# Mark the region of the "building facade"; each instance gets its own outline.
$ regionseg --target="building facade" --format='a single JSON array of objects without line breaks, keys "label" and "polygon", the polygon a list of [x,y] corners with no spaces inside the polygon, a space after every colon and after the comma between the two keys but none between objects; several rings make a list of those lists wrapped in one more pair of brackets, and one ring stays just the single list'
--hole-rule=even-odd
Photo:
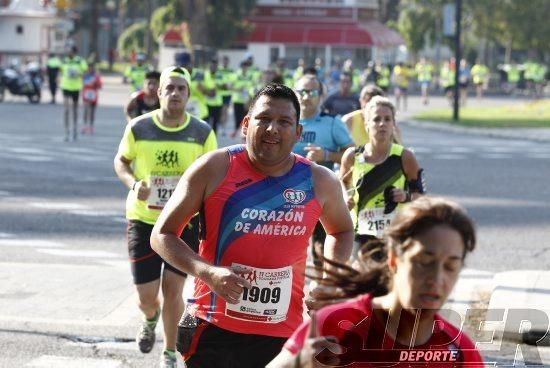
[{"label": "building facade", "polygon": [[405,42],[397,32],[386,27],[378,20],[378,0],[259,0],[255,9],[249,20],[254,29],[250,34],[238,41],[242,45],[246,45],[249,52],[254,55],[256,64],[260,67],[266,67],[279,58],[284,58],[290,67],[295,67],[301,57],[309,65],[317,58],[323,59],[324,65],[333,65],[345,59],[351,59],[357,67],[364,66],[370,60],[379,60],[383,62],[395,62],[400,48]]},{"label": "building facade", "polygon": [[64,52],[69,31],[72,26],[72,22],[57,17],[55,6],[43,5],[38,1],[28,0],[15,0],[0,9],[0,52],[0,66],[15,61],[35,60],[42,63],[50,52],[60,53]]}]

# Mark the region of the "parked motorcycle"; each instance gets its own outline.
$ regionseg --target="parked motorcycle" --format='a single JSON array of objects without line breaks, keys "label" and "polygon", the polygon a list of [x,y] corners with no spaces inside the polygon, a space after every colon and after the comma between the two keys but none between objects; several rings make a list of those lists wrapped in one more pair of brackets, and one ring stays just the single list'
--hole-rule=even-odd
[{"label": "parked motorcycle", "polygon": [[24,73],[19,72],[16,68],[10,67],[0,70],[0,101],[1,103],[4,99],[6,91],[9,91],[13,96],[18,95],[27,96],[30,103],[39,103],[41,99],[41,92],[43,81],[39,65],[35,63],[31,63],[27,67]]}]

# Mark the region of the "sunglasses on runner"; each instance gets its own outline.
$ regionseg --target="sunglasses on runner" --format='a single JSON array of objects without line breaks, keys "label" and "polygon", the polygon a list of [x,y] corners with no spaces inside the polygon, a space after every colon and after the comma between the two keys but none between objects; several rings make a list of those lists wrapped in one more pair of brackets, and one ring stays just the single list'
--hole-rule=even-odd
[{"label": "sunglasses on runner", "polygon": [[313,90],[299,89],[295,89],[296,93],[302,97],[306,96],[307,95],[311,97],[318,97],[319,95],[319,90],[315,89]]}]

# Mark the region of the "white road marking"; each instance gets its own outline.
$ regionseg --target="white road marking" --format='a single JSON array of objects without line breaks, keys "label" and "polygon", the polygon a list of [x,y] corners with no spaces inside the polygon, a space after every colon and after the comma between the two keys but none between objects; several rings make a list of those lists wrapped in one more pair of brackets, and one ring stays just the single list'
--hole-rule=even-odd
[{"label": "white road marking", "polygon": [[463,155],[457,154],[439,154],[431,156],[431,158],[435,159],[450,160],[459,160],[466,159],[467,157]]},{"label": "white road marking", "polygon": [[33,207],[45,209],[58,210],[82,210],[87,209],[87,206],[80,204],[76,203],[64,202],[30,202],[29,205]]},{"label": "white road marking", "polygon": [[47,151],[43,150],[44,149],[25,147],[15,147],[11,148],[8,148],[8,150],[15,153],[24,154],[33,154],[42,155],[47,153]]},{"label": "white road marking", "polygon": [[105,251],[93,250],[79,250],[57,249],[38,249],[37,252],[53,255],[67,257],[92,258],[120,258],[121,256],[115,253]]},{"label": "white road marking", "polygon": [[455,153],[469,153],[474,152],[474,149],[466,147],[463,147],[458,146],[454,147],[450,147],[448,150],[448,152]]},{"label": "white road marking", "polygon": [[61,243],[51,241],[36,239],[0,239],[0,246],[13,247],[21,247],[44,248],[58,248],[65,247],[65,245]]},{"label": "white road marking", "polygon": [[111,219],[115,222],[127,224],[128,222],[128,220],[124,217],[114,217]]},{"label": "white road marking", "polygon": [[546,154],[542,153],[529,153],[525,156],[529,158],[540,159],[550,159],[550,153]]},{"label": "white road marking", "polygon": [[43,355],[40,357],[33,360],[25,366],[31,367],[44,368],[70,368],[74,367],[85,368],[117,368],[122,366],[122,362],[120,360],[106,359],[98,359],[86,358],[70,357],[47,355]]},{"label": "white road marking", "polygon": [[121,211],[107,211],[89,210],[83,209],[85,210],[70,210],[69,213],[76,215],[95,217],[109,217],[113,216],[114,217],[123,215]]},{"label": "white road marking", "polygon": [[50,162],[54,160],[53,158],[45,156],[19,156],[16,158],[24,161],[35,162]]},{"label": "white road marking", "polygon": [[423,146],[421,147],[410,147],[411,151],[413,151],[415,153],[430,153],[434,151],[430,148]]},{"label": "white road marking", "polygon": [[65,147],[64,146],[63,151],[74,153],[91,153],[89,154],[96,153],[97,152],[93,149],[91,149],[83,147]]},{"label": "white road marking", "polygon": [[75,182],[121,182],[119,181],[121,180],[116,177],[112,176],[108,177],[94,177],[88,176],[90,177],[79,177],[74,179]]},{"label": "white road marking", "polygon": [[546,202],[542,201],[530,200],[522,200],[499,198],[478,197],[468,196],[448,196],[448,198],[453,200],[465,206],[470,207],[486,206],[499,207],[509,208],[514,207],[538,207],[543,208],[547,206]]},{"label": "white road marking", "polygon": [[481,154],[480,157],[486,159],[511,159],[512,157],[512,155],[511,154],[501,153],[483,153],[485,154]]}]

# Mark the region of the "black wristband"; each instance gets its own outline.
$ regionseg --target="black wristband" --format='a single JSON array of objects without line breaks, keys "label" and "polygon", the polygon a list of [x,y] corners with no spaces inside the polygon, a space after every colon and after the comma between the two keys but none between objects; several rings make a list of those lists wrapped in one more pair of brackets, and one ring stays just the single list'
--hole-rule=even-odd
[{"label": "black wristband", "polygon": [[135,180],[133,184],[131,189],[133,190],[131,191],[135,191],[135,188],[136,184],[140,181],[136,180]]}]

